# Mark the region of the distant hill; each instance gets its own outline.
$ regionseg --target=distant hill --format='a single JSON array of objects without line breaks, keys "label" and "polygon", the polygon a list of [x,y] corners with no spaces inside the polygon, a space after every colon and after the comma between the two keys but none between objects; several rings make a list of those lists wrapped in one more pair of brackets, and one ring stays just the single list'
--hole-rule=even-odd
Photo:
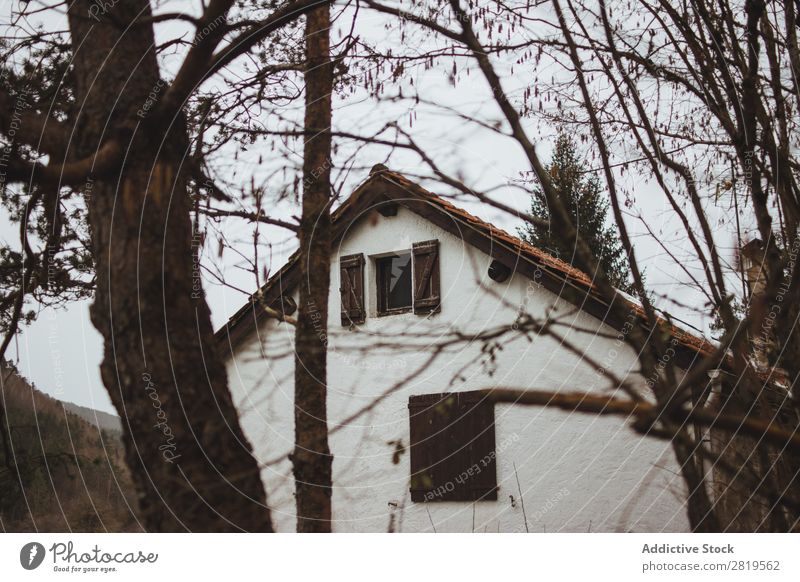
[{"label": "distant hill", "polygon": [[122,429],[121,420],[118,416],[65,401],[62,401],[63,406],[69,411],[101,429],[114,432],[121,433]]},{"label": "distant hill", "polygon": [[57,400],[41,392],[17,372],[12,365],[4,362],[0,364],[0,402],[3,406],[9,443],[0,442],[0,531],[16,532],[35,531],[66,532],[141,531],[134,513],[134,489],[124,461],[119,418],[109,414]]}]

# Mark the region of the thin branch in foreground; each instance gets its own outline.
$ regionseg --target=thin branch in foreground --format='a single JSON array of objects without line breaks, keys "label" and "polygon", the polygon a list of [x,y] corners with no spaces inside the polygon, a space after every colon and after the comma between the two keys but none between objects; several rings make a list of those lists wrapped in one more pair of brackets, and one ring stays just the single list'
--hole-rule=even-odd
[{"label": "thin branch in foreground", "polygon": [[574,411],[604,415],[616,415],[637,418],[637,430],[645,430],[661,417],[680,423],[690,422],[709,428],[723,429],[748,435],[781,446],[788,446],[800,452],[800,434],[795,430],[791,432],[781,429],[773,423],[765,422],[752,418],[721,414],[711,410],[702,408],[693,408],[661,409],[655,404],[622,399],[611,396],[597,395],[579,392],[561,392],[496,388],[481,391],[489,402],[552,407],[567,411]]}]

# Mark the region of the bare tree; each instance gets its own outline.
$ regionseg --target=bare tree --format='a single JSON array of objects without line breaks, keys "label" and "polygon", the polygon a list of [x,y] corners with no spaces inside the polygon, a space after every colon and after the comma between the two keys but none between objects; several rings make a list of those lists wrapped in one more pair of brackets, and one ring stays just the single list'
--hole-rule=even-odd
[{"label": "bare tree", "polygon": [[[362,85],[376,101],[395,83],[400,90],[386,99],[425,102],[426,94],[403,94],[408,70],[453,62],[452,83],[458,84],[456,67],[477,68],[499,120],[433,103],[471,124],[514,140],[549,206],[553,234],[576,251],[573,263],[593,280],[585,295],[607,306],[610,318],[637,320],[625,340],[637,354],[648,391],[615,377],[608,382],[626,396],[602,401],[512,389],[491,394],[497,401],[556,406],[593,413],[633,413],[636,431],[671,441],[689,492],[689,519],[694,531],[798,529],[800,502],[794,487],[800,466],[796,433],[800,416],[794,384],[800,373],[798,234],[797,136],[798,84],[797,14],[794,2],[637,0],[620,6],[599,0],[562,0],[465,6],[457,0],[427,3],[362,3],[402,30],[413,27],[444,43],[407,53],[381,52],[352,33],[339,45],[330,41],[331,15],[326,2],[300,0],[230,16],[232,1],[212,0],[199,17],[153,13],[145,0],[103,10],[83,0],[69,6],[69,43],[33,35],[25,42],[59,48],[72,64],[62,69],[69,92],[39,99],[35,107],[18,107],[23,86],[16,77],[0,93],[0,132],[11,147],[3,166],[4,184],[27,184],[15,207],[21,222],[21,249],[0,273],[15,286],[0,298],[10,334],[25,320],[24,299],[96,291],[92,319],[105,338],[104,381],[127,425],[127,450],[149,529],[271,529],[257,467],[239,427],[202,293],[197,297],[197,238],[222,218],[242,219],[253,223],[252,256],[242,258],[260,285],[266,270],[259,256],[261,225],[298,232],[302,270],[295,356],[296,439],[294,455],[299,531],[329,531],[331,515],[331,454],[327,443],[326,368],[331,207],[363,147],[415,152],[433,177],[452,190],[528,220],[537,220],[456,177],[395,121],[363,136],[331,129],[332,89]],[[607,190],[615,224],[630,265],[636,304],[613,288],[590,246],[580,238],[540,159],[530,123],[568,130],[583,139]],[[686,368],[670,355],[679,332],[663,309],[680,303],[677,297],[661,297],[642,277],[644,266],[632,243],[643,230],[673,261],[696,298],[694,313],[717,321],[722,337]],[[280,189],[212,175],[213,157],[228,144],[278,143],[286,149],[303,138],[302,175],[289,156],[276,162],[269,177],[284,179]],[[45,273],[47,259],[83,242],[59,198],[81,192],[88,209],[92,264],[76,263],[57,287]],[[630,176],[647,177],[689,247],[680,257],[652,231],[631,193]],[[194,27],[194,38],[171,83],[159,71],[153,25],[177,19]],[[504,333],[557,333],[549,323],[522,316],[520,325],[476,338],[455,334],[445,342],[494,341]],[[305,73],[305,120],[285,119],[279,105],[303,98],[299,73]],[[302,186],[302,217],[280,218],[272,213],[279,202],[293,203]],[[519,79],[500,70],[509,63],[525,67],[531,79],[518,91],[509,90]],[[736,247],[745,245],[747,228],[758,236],[742,255],[726,247],[720,233],[736,234]],[[283,34],[285,58],[276,61],[261,41]],[[27,240],[34,218],[41,229],[39,253]],[[226,68],[239,58],[248,61],[243,73],[225,77]],[[334,138],[353,146],[334,165]],[[291,24],[307,13],[305,44]],[[153,431],[153,393],[165,418]],[[266,102],[275,125],[265,124],[255,111]],[[166,427],[175,441],[166,461],[162,455]],[[33,56],[28,43],[12,48]],[[219,231],[220,247],[233,248]]]},{"label": "bare tree", "polygon": [[331,223],[330,218],[331,135],[333,71],[330,55],[330,7],[322,4],[306,17],[306,93],[302,217],[299,234],[300,272],[299,301],[295,338],[295,449],[292,455],[297,503],[297,532],[331,532],[332,457],[328,444],[327,407],[327,353],[328,299],[330,283]]},{"label": "bare tree", "polygon": [[[67,116],[41,102],[21,119],[12,105],[20,103],[26,87],[5,88],[1,98],[12,108],[3,112],[0,128],[8,143],[2,184],[28,183],[31,190],[21,228],[26,259],[21,285],[8,301],[14,305],[3,350],[18,326],[25,295],[42,282],[32,277],[47,251],[35,253],[25,241],[30,210],[68,188],[82,193],[86,204],[96,280],[92,319],[106,342],[101,374],[114,404],[124,420],[126,459],[134,478],[146,527],[154,531],[271,531],[271,522],[258,467],[238,423],[193,256],[197,235],[190,220],[192,167],[185,162],[190,142],[183,107],[198,85],[318,4],[309,0],[284,4],[256,19],[229,20],[230,0],[211,1],[198,18],[171,14],[153,15],[147,0],[105,6],[82,0],[68,5],[68,44],[55,39],[69,57]],[[171,19],[186,20],[195,27],[194,39],[172,82],[165,81],[158,67],[154,24]],[[35,35],[9,49],[20,54],[47,36]],[[57,206],[52,213],[57,225],[61,210]]]},{"label": "bare tree", "polygon": [[[499,106],[507,136],[519,144],[548,204],[553,235],[576,249],[573,263],[593,278],[591,294],[602,299],[613,319],[637,310],[639,323],[625,339],[639,356],[642,376],[649,378],[650,394],[630,389],[629,410],[654,401],[654,414],[634,426],[649,435],[670,438],[689,491],[689,516],[693,531],[744,530],[787,531],[798,527],[798,500],[792,489],[799,468],[795,438],[800,412],[792,387],[798,375],[794,327],[798,318],[797,205],[794,150],[797,91],[796,16],[793,3],[640,1],[613,7],[602,1],[556,0],[550,3],[500,4],[468,11],[456,0],[438,3],[424,11],[368,1],[370,8],[424,28],[468,51],[488,85],[490,98]],[[635,205],[626,193],[625,170],[650,175],[691,245],[691,257],[672,258],[707,305],[698,311],[717,318],[724,334],[714,352],[693,362],[686,376],[671,354],[676,331],[652,300],[656,296],[645,286],[625,214]],[[609,196],[617,228],[627,254],[639,306],[633,306],[610,285],[592,251],[580,237],[553,189],[524,122],[528,116],[587,138]],[[720,199],[736,207],[735,224],[754,224],[762,242],[751,247],[749,282],[737,292],[737,258],[724,248],[718,234]],[[532,69],[532,85],[511,98],[496,66],[502,62]],[[471,189],[445,176],[429,155],[417,152],[438,178],[468,194]],[[518,391],[517,396],[530,404],[549,405],[546,400]],[[708,371],[723,369],[720,383],[709,382]],[[702,431],[688,421],[690,417],[719,420],[702,423]],[[492,122],[464,115],[465,120],[493,128]],[[504,209],[504,205],[477,193],[479,199]],[[551,394],[550,405],[559,405],[557,394]],[[709,426],[714,439],[702,439]],[[709,487],[708,476],[723,487]],[[679,303],[666,296],[660,303]]]}]

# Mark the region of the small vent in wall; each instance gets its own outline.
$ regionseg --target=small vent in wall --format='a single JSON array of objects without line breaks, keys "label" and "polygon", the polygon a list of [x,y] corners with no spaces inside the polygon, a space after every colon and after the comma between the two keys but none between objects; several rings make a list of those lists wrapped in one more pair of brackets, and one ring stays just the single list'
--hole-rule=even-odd
[{"label": "small vent in wall", "polygon": [[497,260],[493,260],[490,265],[488,270],[488,274],[491,279],[497,282],[501,283],[507,280],[511,273],[511,269],[499,261]]}]

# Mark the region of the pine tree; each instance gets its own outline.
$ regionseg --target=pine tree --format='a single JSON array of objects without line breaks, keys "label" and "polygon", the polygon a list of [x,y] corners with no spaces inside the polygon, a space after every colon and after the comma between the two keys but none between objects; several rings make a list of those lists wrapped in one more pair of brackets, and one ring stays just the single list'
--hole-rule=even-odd
[{"label": "pine tree", "polygon": [[[596,174],[584,174],[585,162],[579,157],[575,143],[569,135],[562,133],[557,138],[555,150],[548,167],[552,182],[559,196],[565,204],[580,235],[594,252],[599,265],[607,275],[612,285],[625,292],[632,292],[627,258],[615,228],[608,225],[609,200],[604,197],[600,181]],[[567,245],[555,237],[548,226],[527,223],[518,233],[525,241],[568,263],[573,263],[575,252],[574,241]],[[530,213],[534,216],[549,220],[549,209],[541,188],[537,186],[533,189]]]}]

